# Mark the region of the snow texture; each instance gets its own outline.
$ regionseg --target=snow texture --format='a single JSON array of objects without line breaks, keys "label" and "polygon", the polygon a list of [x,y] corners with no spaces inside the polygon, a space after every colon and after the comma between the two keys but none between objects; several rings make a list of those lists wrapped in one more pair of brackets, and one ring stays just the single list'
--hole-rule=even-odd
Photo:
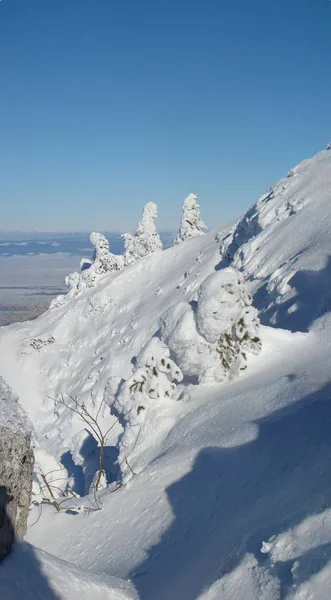
[{"label": "snow texture", "polygon": [[0,375],[0,404],[1,426],[5,427],[14,432],[22,432],[31,434],[32,430],[32,425],[29,421],[28,416],[19,403],[18,395],[13,394],[12,390],[3,378]]},{"label": "snow texture", "polygon": [[228,377],[233,377],[246,368],[247,353],[259,354],[261,347],[261,339],[259,335],[259,321],[256,309],[251,306],[251,297],[247,290],[242,274],[232,268],[227,268],[209,275],[199,288],[196,306],[180,303],[169,309],[161,319],[161,335],[168,345],[185,375],[197,378],[199,383],[210,384],[221,381]]},{"label": "snow texture", "polygon": [[[107,443],[109,453],[119,449],[126,436],[125,403],[118,407],[120,419],[110,413],[122,390],[139,369],[147,367],[136,359],[151,340],[160,338],[185,377],[177,384],[173,398],[145,398],[147,410],[131,443],[128,461],[135,475],[118,487],[115,459],[107,474],[108,487],[101,491],[102,509],[87,516],[84,512],[57,514],[52,506],[32,507],[27,540],[85,575],[104,583],[109,575],[132,580],[141,598],[148,600],[234,599],[257,600],[326,600],[330,597],[331,559],[329,531],[331,452],[330,370],[331,284],[331,152],[326,149],[290,170],[289,175],[272,186],[236,223],[136,261],[132,267],[100,276],[94,288],[87,288],[76,298],[69,293],[65,306],[49,311],[34,321],[0,328],[1,371],[33,422],[39,445],[58,461],[69,454],[73,463],[70,475],[77,481],[87,470],[88,453],[81,433],[83,425],[65,410],[56,412],[48,396],[56,397],[62,392],[77,397],[96,413],[103,402],[99,420],[105,428],[115,424]],[[248,343],[255,352],[256,308],[261,322],[258,335],[263,345],[259,354],[247,353],[247,370],[238,377],[216,381],[216,365],[208,386],[202,385],[201,364],[230,320],[236,337],[243,334],[234,306],[223,313],[223,301],[231,296],[232,287],[242,303],[241,311],[248,311]],[[47,340],[51,335],[56,341],[35,351],[28,339]],[[51,577],[61,585],[61,573],[58,569]],[[234,283],[238,272],[245,283]],[[138,399],[129,398],[136,408]]]},{"label": "snow texture", "polygon": [[129,460],[139,437],[146,435],[144,424],[151,405],[170,400],[176,397],[176,384],[183,380],[183,376],[181,371],[170,357],[170,350],[159,338],[155,337],[150,340],[137,357],[134,371],[131,377],[122,383],[112,409],[124,425],[124,431],[119,444],[119,464],[123,474],[123,480],[127,481],[132,473]]},{"label": "snow texture", "polygon": [[31,499],[32,477],[32,472],[34,460],[31,444],[31,426],[25,413],[21,408],[16,397],[1,376],[0,378],[0,413],[1,417],[0,428],[0,560],[10,551],[14,534],[22,535],[26,533],[28,513]]},{"label": "snow texture", "polygon": [[109,243],[107,239],[103,234],[92,232],[90,235],[90,241],[95,249],[91,260],[83,258],[80,262],[81,273],[74,272],[65,277],[65,286],[70,289],[67,294],[57,296],[51,303],[50,308],[57,308],[62,306],[71,298],[77,298],[81,292],[88,288],[94,287],[102,275],[109,273],[120,271],[124,266],[124,257],[119,255],[112,254],[109,250]]},{"label": "snow texture", "polygon": [[175,239],[174,243],[177,244],[203,234],[208,229],[200,217],[200,206],[197,201],[199,197],[192,193],[184,200],[180,227],[178,234]]},{"label": "snow texture", "polygon": [[150,202],[144,206],[141,220],[139,221],[136,233],[133,235],[126,233],[122,235],[125,247],[124,262],[125,266],[132,264],[141,258],[151,254],[162,250],[163,246],[162,242],[158,233],[154,222],[158,215],[157,210],[157,204]]},{"label": "snow texture", "polygon": [[1,565],[0,574],[0,600],[59,600],[138,600],[138,596],[130,583],[106,574],[99,575],[86,572],[37,548],[21,540],[17,540],[11,553]]}]

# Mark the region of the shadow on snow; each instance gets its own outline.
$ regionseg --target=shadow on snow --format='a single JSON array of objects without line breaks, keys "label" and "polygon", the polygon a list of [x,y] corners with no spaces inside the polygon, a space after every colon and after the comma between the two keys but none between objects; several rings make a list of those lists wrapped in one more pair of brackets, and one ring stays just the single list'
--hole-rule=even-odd
[{"label": "shadow on snow", "polygon": [[[139,592],[144,600],[195,600],[203,590],[219,577],[232,571],[240,562],[246,552],[252,552],[260,563],[266,563],[266,556],[260,552],[262,542],[299,523],[308,516],[322,511],[331,505],[331,382],[319,391],[308,395],[289,407],[280,410],[256,422],[259,427],[259,435],[255,440],[240,446],[229,448],[206,447],[198,454],[192,471],[167,489],[167,495],[174,514],[174,522],[162,536],[159,543],[150,549],[148,556],[130,575]],[[279,570],[287,573],[287,578],[291,576],[289,565],[278,565]],[[291,581],[286,579],[281,584],[291,586]]]},{"label": "shadow on snow", "polygon": [[[295,290],[294,296],[288,300],[279,304],[272,303],[271,307],[265,308],[266,304],[270,303],[270,299],[273,300],[274,293],[267,290],[268,281],[254,294],[253,305],[260,311],[259,315],[262,324],[288,329],[294,332],[299,331],[308,332],[310,327],[316,319],[331,310],[331,257],[329,257],[326,266],[320,270],[298,270],[287,283]],[[277,296],[280,292],[276,292]]]},{"label": "shadow on snow", "polygon": [[[59,597],[54,592],[50,586],[47,578],[42,572],[40,564],[33,548],[30,544],[16,540],[12,547],[11,552],[0,563],[0,600],[17,600],[21,598],[25,600],[59,600]],[[12,538],[14,529],[7,512],[6,507],[10,497],[5,486],[0,486],[0,545]],[[6,541],[2,534],[6,531]]]},{"label": "shadow on snow", "polygon": [[[61,456],[61,462],[67,470],[69,477],[73,479],[72,491],[82,496],[88,494],[94,477],[99,468],[100,453],[101,449],[94,437],[86,430],[87,435],[79,451],[82,461],[82,465],[75,464],[70,450]],[[118,455],[118,449],[113,446],[105,446],[105,452],[103,462],[103,466],[108,484],[116,480],[118,475],[118,467],[116,463]]]}]

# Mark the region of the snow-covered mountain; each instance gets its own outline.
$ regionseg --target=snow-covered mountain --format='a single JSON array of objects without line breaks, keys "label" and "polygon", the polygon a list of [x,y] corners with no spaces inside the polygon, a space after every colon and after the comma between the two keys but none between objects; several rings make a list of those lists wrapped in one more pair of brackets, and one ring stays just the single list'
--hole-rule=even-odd
[{"label": "snow-covered mountain", "polygon": [[[27,541],[45,551],[38,554],[41,564],[51,564],[51,583],[61,598],[69,598],[60,584],[56,587],[59,559],[78,576],[79,570],[99,588],[100,598],[131,597],[127,587],[122,596],[112,593],[109,576],[131,580],[142,600],[289,600],[328,599],[331,580],[331,407],[330,403],[331,213],[331,150],[325,150],[291,170],[287,176],[269,189],[232,227],[207,233],[145,257],[119,271],[101,276],[95,287],[86,288],[33,321],[0,329],[1,375],[13,389],[35,428],[37,472],[53,471],[59,460],[68,471],[72,487],[83,496],[89,489],[101,454],[96,441],[73,412],[53,401],[59,398],[78,398],[91,414],[96,414],[103,430],[110,428],[105,455],[105,469],[109,485],[99,493],[103,509],[86,514],[77,510],[56,512],[53,506],[44,504],[32,509]],[[206,386],[191,374],[176,382],[180,394],[166,401],[157,399],[142,407],[140,420],[135,421],[119,410],[118,391],[140,365],[139,357],[148,342],[158,339],[165,319],[195,311],[208,277],[230,267],[240,272],[261,320],[262,352],[247,356],[248,368],[239,377]],[[122,474],[125,457],[128,472],[121,487],[114,483],[121,481],[117,458],[119,449]],[[123,440],[130,444],[123,455]],[[70,599],[76,597],[70,587]]]}]

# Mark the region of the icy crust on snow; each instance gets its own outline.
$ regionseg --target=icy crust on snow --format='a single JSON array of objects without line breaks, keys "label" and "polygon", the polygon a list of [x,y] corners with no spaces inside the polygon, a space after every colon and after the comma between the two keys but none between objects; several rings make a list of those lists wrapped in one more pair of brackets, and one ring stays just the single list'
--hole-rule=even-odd
[{"label": "icy crust on snow", "polygon": [[0,410],[1,420],[0,425],[12,430],[13,431],[19,431],[31,434],[32,430],[32,426],[25,411],[20,407],[18,396],[13,394],[12,390],[2,377],[0,375]]},{"label": "icy crust on snow", "polygon": [[1,565],[0,572],[0,600],[9,600],[68,600],[138,600],[138,595],[131,583],[105,574],[97,575],[81,570],[69,563],[40,550],[21,540],[17,540],[11,553]]}]

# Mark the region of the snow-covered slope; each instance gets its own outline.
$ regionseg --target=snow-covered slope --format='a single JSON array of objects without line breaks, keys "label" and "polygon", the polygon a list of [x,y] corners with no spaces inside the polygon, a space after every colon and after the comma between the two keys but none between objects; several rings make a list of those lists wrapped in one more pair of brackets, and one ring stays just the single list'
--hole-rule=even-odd
[{"label": "snow-covered slope", "polygon": [[[102,510],[88,514],[55,513],[54,507],[45,505],[37,524],[37,509],[32,512],[28,541],[88,572],[131,578],[143,600],[243,599],[252,600],[327,598],[331,569],[331,537],[321,524],[328,523],[331,498],[330,324],[331,280],[329,276],[331,248],[331,151],[324,151],[290,171],[289,176],[276,184],[231,228],[221,232],[217,230],[145,258],[119,272],[103,276],[96,287],[84,291],[61,307],[52,309],[33,322],[0,329],[1,374],[18,395],[36,430],[36,443],[57,458],[80,455],[80,463],[70,467],[77,484],[79,468],[86,478],[92,467],[91,450],[84,452],[81,435],[82,425],[69,411],[54,408],[53,398],[66,393],[79,398],[92,411],[109,395],[109,384],[131,376],[135,356],[159,329],[160,319],[168,308],[183,301],[196,302],[200,286],[208,275],[231,264],[245,275],[261,319],[262,354],[249,358],[249,368],[239,379],[211,386],[196,386],[191,389],[190,400],[152,406],[143,435],[137,442],[130,465],[136,474],[123,488],[111,486],[101,492]],[[109,469],[116,477],[115,449],[122,428],[117,423],[108,441]],[[104,405],[102,419],[106,427],[115,420]]]},{"label": "snow-covered slope", "polygon": [[82,600],[137,600],[138,596],[130,583],[104,574],[100,576],[87,573],[70,564],[36,548],[25,542],[17,540],[11,553],[2,564],[0,570],[0,596],[1,600],[59,600],[77,599]]},{"label": "snow-covered slope", "polygon": [[319,153],[311,159],[304,161],[289,172],[287,177],[271,187],[235,226],[233,232],[223,244],[223,248],[235,266],[244,271],[246,278],[252,281],[252,289],[254,293],[254,304],[259,308],[262,322],[296,331],[307,331],[318,316],[329,309],[331,289],[329,283],[331,271],[330,254],[331,213],[330,206],[331,172],[331,151],[327,150]]}]

